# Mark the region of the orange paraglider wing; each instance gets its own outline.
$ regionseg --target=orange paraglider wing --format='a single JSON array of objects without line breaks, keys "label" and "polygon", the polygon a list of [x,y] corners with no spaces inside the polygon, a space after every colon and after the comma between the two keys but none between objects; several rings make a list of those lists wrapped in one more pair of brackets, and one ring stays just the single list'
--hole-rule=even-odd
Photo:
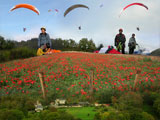
[{"label": "orange paraglider wing", "polygon": [[39,11],[35,6],[27,4],[17,4],[19,5],[15,5],[12,9],[11,7],[10,12],[16,9],[21,8],[26,8],[33,11],[39,15],[41,13]]}]

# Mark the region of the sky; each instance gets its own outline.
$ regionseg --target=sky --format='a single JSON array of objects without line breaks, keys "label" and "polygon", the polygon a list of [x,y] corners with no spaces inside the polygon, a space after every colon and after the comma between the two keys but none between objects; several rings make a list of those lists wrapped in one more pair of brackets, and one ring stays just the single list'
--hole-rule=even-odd
[{"label": "sky", "polygon": [[[106,47],[109,45],[114,45],[114,39],[120,27],[123,29],[127,40],[125,45],[128,45],[129,38],[131,37],[132,33],[136,33],[136,40],[138,44],[139,44],[141,48],[145,48],[151,51],[155,49],[160,48],[160,14],[159,10],[160,0],[0,0],[0,35],[6,37],[4,38],[18,41],[27,40],[38,37],[40,30],[42,26],[46,27],[47,31],[51,38],[73,39],[77,42],[83,38],[93,39],[97,46],[102,43]],[[25,3],[33,5],[40,11],[40,15],[38,15],[32,11],[22,8],[9,12],[10,9],[14,6],[21,3]],[[90,10],[82,8],[78,8],[72,11],[65,17],[63,15],[67,8],[75,4],[83,4],[88,6]],[[120,12],[125,6],[135,2],[143,3],[148,6],[149,10],[139,6],[133,6],[125,10],[119,18]],[[136,27],[140,27],[140,31],[137,31]],[[26,32],[23,32],[23,28],[26,28]],[[53,11],[58,8],[59,12]],[[81,30],[78,29],[79,26],[81,26]],[[52,9],[52,11],[48,12],[49,9]],[[99,7],[102,5],[103,3],[103,7]]]}]

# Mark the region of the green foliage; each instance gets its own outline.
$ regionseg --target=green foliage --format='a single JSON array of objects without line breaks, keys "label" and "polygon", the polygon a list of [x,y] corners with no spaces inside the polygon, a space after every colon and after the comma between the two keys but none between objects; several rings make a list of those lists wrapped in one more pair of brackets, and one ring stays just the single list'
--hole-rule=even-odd
[{"label": "green foliage", "polygon": [[159,97],[160,97],[160,94],[156,92],[145,92],[143,95],[143,97],[144,103],[152,106],[155,100]]},{"label": "green foliage", "polygon": [[16,59],[26,58],[36,56],[36,51],[35,50],[24,47],[22,48],[16,48],[9,50],[5,50],[0,52],[0,62],[3,62]]},{"label": "green foliage", "polygon": [[0,51],[0,62],[9,61],[10,59],[10,51]]},{"label": "green foliage", "polygon": [[94,117],[94,120],[101,120],[101,116],[100,113],[96,113]]},{"label": "green foliage", "polygon": [[113,94],[116,96],[118,96],[116,91],[114,92],[110,90],[103,90],[105,91],[101,91],[97,96],[98,96],[98,103],[103,103],[104,105],[104,103],[108,104],[112,103],[112,98]]},{"label": "green foliage", "polygon": [[27,115],[29,110],[34,110],[35,106],[34,108],[34,103],[35,101],[25,96],[7,96],[5,97],[1,97],[0,100],[1,101],[0,104],[0,109],[17,109],[23,112],[26,117]]},{"label": "green foliage", "polygon": [[79,43],[79,49],[82,51],[92,52],[97,49],[96,48],[94,41],[93,43],[93,40],[89,40],[86,38],[84,38],[80,40]]},{"label": "green foliage", "polygon": [[160,98],[157,98],[154,102],[153,106],[159,117],[160,115]]},{"label": "green foliage", "polygon": [[133,92],[128,92],[126,96],[126,94],[121,96],[117,102],[118,102],[118,107],[117,105],[118,109],[122,110],[131,109],[132,107],[141,108],[143,104],[143,99],[140,94]]},{"label": "green foliage", "polygon": [[155,120],[153,116],[150,114],[146,112],[142,112],[142,119],[140,120]]},{"label": "green foliage", "polygon": [[127,113],[121,113],[115,112],[111,112],[107,115],[106,113],[106,116],[100,120],[130,120],[130,115]]},{"label": "green foliage", "polygon": [[12,49],[10,52],[10,57],[11,59],[15,59],[26,58],[36,56],[36,52],[33,50],[26,47],[22,47],[24,48],[20,48]]},{"label": "green foliage", "polygon": [[8,109],[1,109],[0,112],[0,120],[21,120],[25,117],[24,116],[23,112],[20,111],[16,109],[10,109],[12,110]]},{"label": "green foliage", "polygon": [[46,115],[44,119],[45,120],[60,120],[60,115],[56,112],[51,112],[47,114]]},{"label": "green foliage", "polygon": [[48,109],[52,112],[57,112],[57,109],[55,107],[51,107]]},{"label": "green foliage", "polygon": [[11,49],[15,47],[15,45],[14,41],[9,40],[5,40],[1,35],[0,37],[0,50],[6,50]]}]

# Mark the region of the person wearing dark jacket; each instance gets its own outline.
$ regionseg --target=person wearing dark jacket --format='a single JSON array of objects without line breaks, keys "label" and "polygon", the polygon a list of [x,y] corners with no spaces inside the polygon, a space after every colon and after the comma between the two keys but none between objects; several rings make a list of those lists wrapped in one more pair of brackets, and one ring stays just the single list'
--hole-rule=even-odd
[{"label": "person wearing dark jacket", "polygon": [[38,48],[39,48],[43,45],[49,44],[49,45],[51,49],[52,44],[51,43],[50,37],[48,33],[46,33],[46,28],[42,27],[41,29],[41,33],[39,34],[38,43]]},{"label": "person wearing dark jacket", "polygon": [[123,29],[119,29],[119,34],[116,35],[115,40],[115,45],[118,51],[120,52],[120,50],[122,50],[122,54],[125,54],[125,46],[126,38],[124,34],[123,33]]}]

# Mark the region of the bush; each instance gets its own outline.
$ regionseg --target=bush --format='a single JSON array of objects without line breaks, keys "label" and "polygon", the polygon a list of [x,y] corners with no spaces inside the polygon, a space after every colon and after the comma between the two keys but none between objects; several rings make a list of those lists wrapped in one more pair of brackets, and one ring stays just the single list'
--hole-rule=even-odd
[{"label": "bush", "polygon": [[142,120],[155,120],[153,116],[152,115],[147,113],[148,112],[142,112]]},{"label": "bush", "polygon": [[25,104],[25,107],[28,111],[33,110],[35,109],[34,102],[33,100],[27,100]]},{"label": "bush", "polygon": [[34,100],[33,100],[28,97],[24,96],[20,96],[16,95],[18,96],[11,96],[1,97],[0,100],[1,101],[0,104],[0,109],[17,109],[23,112],[23,113],[26,117],[28,114],[28,110],[33,110],[34,108]]},{"label": "bush", "polygon": [[32,49],[25,47],[21,48],[16,48],[9,50],[5,50],[0,52],[0,62],[3,62],[16,59],[26,58],[36,56],[36,51]]},{"label": "bush", "polygon": [[143,97],[144,101],[144,103],[149,105],[153,106],[154,101],[159,97],[160,97],[160,95],[158,93],[154,92],[148,92],[146,93],[145,93]]},{"label": "bush", "polygon": [[24,116],[23,112],[20,111],[16,109],[9,110],[7,109],[3,109],[1,110],[0,111],[0,120],[21,120],[25,117]]},{"label": "bush", "polygon": [[10,51],[0,51],[0,62],[9,61],[10,59]]},{"label": "bush", "polygon": [[15,59],[26,58],[36,56],[36,52],[33,50],[29,48],[25,47],[24,48],[20,48],[12,49],[10,52],[11,57],[10,55],[11,59]]},{"label": "bush", "polygon": [[131,109],[134,107],[139,108],[141,108],[143,104],[143,100],[140,94],[138,94],[134,92],[128,92],[128,94],[126,95],[122,95],[117,102],[118,102],[118,106],[117,104],[118,109],[122,110]]},{"label": "bush", "polygon": [[160,98],[157,98],[154,102],[153,107],[154,107],[156,112],[158,115],[159,117],[160,115]]},{"label": "bush", "polygon": [[51,107],[48,109],[52,112],[57,112],[57,109],[55,107]]},{"label": "bush", "polygon": [[130,116],[129,113],[125,112],[111,111],[113,112],[106,112],[102,114],[100,119],[98,120],[130,120]]},{"label": "bush", "polygon": [[56,112],[51,112],[47,114],[46,115],[44,119],[45,120],[60,120],[60,115]]}]

